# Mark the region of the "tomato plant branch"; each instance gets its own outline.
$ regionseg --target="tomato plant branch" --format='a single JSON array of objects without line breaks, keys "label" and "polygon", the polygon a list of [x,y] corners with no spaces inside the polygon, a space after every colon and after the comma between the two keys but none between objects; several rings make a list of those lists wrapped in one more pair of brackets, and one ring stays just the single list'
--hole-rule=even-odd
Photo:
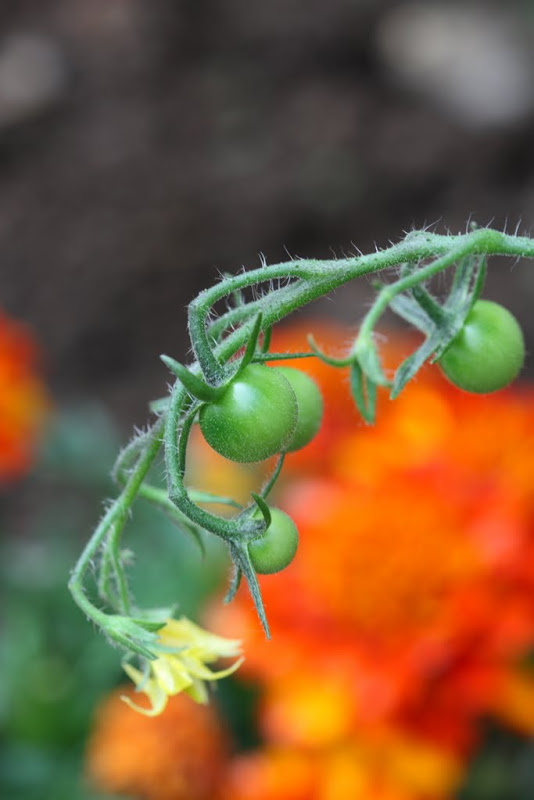
[{"label": "tomato plant branch", "polygon": [[[395,396],[428,358],[439,356],[460,329],[482,286],[483,272],[472,259],[489,255],[534,258],[534,239],[510,235],[486,228],[455,235],[440,235],[423,231],[410,232],[402,241],[378,252],[336,260],[297,259],[228,276],[199,294],[189,305],[188,322],[194,361],[186,367],[165,356],[165,362],[176,378],[169,397],[154,402],[150,408],[160,416],[151,429],[135,438],[120,454],[112,476],[123,488],[98,525],[73,570],[69,586],[77,605],[114,641],[130,650],[152,658],[154,624],[130,616],[131,601],[120,550],[120,540],[135,497],[142,497],[166,511],[179,527],[197,535],[201,529],[212,532],[227,542],[236,572],[229,595],[235,593],[241,575],[245,575],[264,628],[268,630],[258,582],[247,545],[264,533],[270,522],[270,511],[263,499],[279,475],[283,456],[262,495],[253,496],[249,507],[242,509],[234,500],[197,492],[185,485],[185,466],[190,433],[201,409],[207,404],[219,402],[229,385],[241,374],[263,362],[317,356],[333,366],[350,365],[351,385],[356,402],[366,420],[373,421],[377,385],[390,385]],[[352,280],[396,266],[399,278],[381,287],[347,356],[336,360],[314,348],[312,353],[287,354],[267,352],[272,327],[291,313]],[[424,344],[401,365],[392,383],[383,372],[373,338],[376,324],[388,306],[427,336]],[[447,303],[439,304],[425,288],[424,283],[439,272],[456,266],[456,274]],[[112,615],[96,607],[87,595],[85,583],[90,566],[94,566],[101,552],[98,583],[101,600],[121,613]],[[144,480],[163,442],[167,477],[167,490],[152,486]],[[232,518],[222,517],[200,506],[211,502],[235,505],[237,514]],[[225,299],[235,305],[215,318],[214,309]]]}]

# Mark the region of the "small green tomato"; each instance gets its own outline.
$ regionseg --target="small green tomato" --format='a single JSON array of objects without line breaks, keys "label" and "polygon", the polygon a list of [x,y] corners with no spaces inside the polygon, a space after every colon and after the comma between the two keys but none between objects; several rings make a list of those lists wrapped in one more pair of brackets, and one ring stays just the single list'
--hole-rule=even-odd
[{"label": "small green tomato", "polygon": [[283,374],[290,384],[296,396],[298,409],[298,415],[296,427],[289,443],[285,449],[290,452],[301,449],[311,441],[317,433],[321,425],[323,410],[323,402],[321,393],[315,381],[308,375],[300,370],[288,367],[276,367],[277,371]]},{"label": "small green tomato", "polygon": [[199,416],[200,427],[204,436],[213,449],[229,460],[246,463],[260,461],[285,450],[291,439],[297,423],[297,400],[289,382],[278,370],[262,365],[250,364],[228,386],[222,396],[216,401],[202,406]]},{"label": "small green tomato", "polygon": [[493,392],[505,387],[515,379],[522,367],[525,355],[525,348],[522,330],[514,316],[505,308],[497,303],[486,300],[477,300],[468,314],[461,330],[448,347],[439,361],[440,367],[451,382],[460,388],[469,392],[483,394]]},{"label": "small green tomato", "polygon": [[[298,545],[298,531],[292,519],[284,512],[277,508],[270,507],[271,517],[271,522],[268,528],[258,538],[251,541],[248,546],[249,555],[254,569],[261,574],[271,574],[281,571],[290,564],[296,553]],[[258,517],[260,512],[256,512],[254,516]]]}]

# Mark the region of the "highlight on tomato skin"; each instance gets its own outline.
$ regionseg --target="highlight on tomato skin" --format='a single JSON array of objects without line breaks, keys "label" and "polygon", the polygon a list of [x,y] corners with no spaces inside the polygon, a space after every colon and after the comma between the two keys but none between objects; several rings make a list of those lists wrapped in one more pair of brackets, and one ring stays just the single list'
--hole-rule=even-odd
[{"label": "highlight on tomato skin", "polygon": [[246,367],[228,386],[221,398],[202,407],[199,416],[201,430],[206,440],[214,450],[227,459],[243,463],[250,463],[260,461],[284,450],[294,433],[297,423],[297,401],[291,385],[280,371],[263,365],[251,364]]},{"label": "highlight on tomato skin", "polygon": [[525,345],[522,330],[516,318],[502,305],[488,300],[477,300],[468,314],[463,327],[439,360],[440,367],[451,383],[466,391],[479,394],[485,394],[500,390],[510,384],[518,375],[523,365],[525,354]]}]

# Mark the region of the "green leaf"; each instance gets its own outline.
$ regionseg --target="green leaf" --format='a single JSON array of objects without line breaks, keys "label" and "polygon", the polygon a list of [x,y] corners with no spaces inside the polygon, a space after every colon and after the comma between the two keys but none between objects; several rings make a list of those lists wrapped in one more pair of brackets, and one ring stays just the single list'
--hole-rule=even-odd
[{"label": "green leaf", "polygon": [[225,387],[217,387],[209,385],[201,378],[190,371],[185,366],[166,355],[161,355],[160,358],[164,363],[178,378],[191,395],[204,402],[215,402],[224,393]]}]

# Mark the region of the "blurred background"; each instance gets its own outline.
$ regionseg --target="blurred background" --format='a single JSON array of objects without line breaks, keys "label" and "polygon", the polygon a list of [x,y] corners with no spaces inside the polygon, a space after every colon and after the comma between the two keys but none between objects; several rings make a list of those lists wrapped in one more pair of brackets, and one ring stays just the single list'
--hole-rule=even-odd
[{"label": "blurred background", "polygon": [[[164,379],[157,355],[164,350],[180,358],[185,346],[184,306],[218,271],[258,265],[260,251],[271,262],[285,260],[288,253],[322,258],[382,246],[414,226],[435,225],[437,230],[465,230],[467,220],[529,230],[534,208],[534,162],[532,151],[534,116],[534,5],[528,0],[507,2],[384,2],[380,0],[332,0],[328,2],[209,0],[22,0],[2,3],[0,57],[0,295],[4,309],[32,323],[46,356],[51,384],[60,395],[95,397],[119,416],[126,430],[143,418],[147,394],[159,390]],[[509,263],[493,279],[500,296],[516,287],[513,305],[529,325],[529,269],[512,271]],[[336,297],[336,311],[352,322],[363,288],[360,284]]]},{"label": "blurred background", "polygon": [[[415,226],[463,232],[469,222],[531,233],[534,207],[534,1],[472,2],[365,0],[157,0],[5,0],[0,6],[0,305],[6,317],[4,400],[10,399],[17,364],[28,421],[19,428],[24,452],[5,448],[0,501],[2,551],[0,795],[7,799],[93,797],[82,777],[82,757],[92,709],[119,677],[118,655],[97,638],[65,594],[65,577],[112,488],[106,476],[115,454],[135,424],[144,425],[148,401],[164,392],[168,376],[157,355],[186,358],[185,305],[222,272],[286,259],[291,255],[329,258],[384,246]],[[492,729],[487,740],[488,755],[467,797],[515,797],[508,777],[520,767],[522,798],[534,792],[533,769],[528,741]],[[196,552],[189,543],[177,545],[169,524],[145,511],[131,534],[142,551],[146,528],[155,525],[170,549],[177,548],[184,609],[196,614],[225,574],[222,556],[215,550],[205,570],[195,573]],[[532,351],[534,275],[530,266],[495,261],[486,292],[518,314]],[[372,295],[362,280],[311,311],[356,325]],[[172,591],[178,577],[170,566],[137,577],[147,597]]]}]

